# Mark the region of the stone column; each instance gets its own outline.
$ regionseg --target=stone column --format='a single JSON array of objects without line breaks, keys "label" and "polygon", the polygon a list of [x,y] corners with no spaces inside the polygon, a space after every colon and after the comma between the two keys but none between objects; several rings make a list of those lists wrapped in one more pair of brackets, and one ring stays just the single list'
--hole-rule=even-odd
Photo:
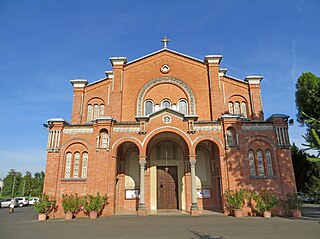
[{"label": "stone column", "polygon": [[146,214],[145,197],[145,187],[144,182],[145,170],[146,160],[146,156],[139,156],[140,172],[140,199],[138,211],[138,215],[140,215],[145,216]]},{"label": "stone column", "polygon": [[197,216],[199,215],[199,211],[197,202],[196,185],[195,165],[196,163],[196,156],[189,156],[190,167],[191,171],[191,192],[192,198],[191,196],[192,201],[191,210],[191,215],[193,216]]}]

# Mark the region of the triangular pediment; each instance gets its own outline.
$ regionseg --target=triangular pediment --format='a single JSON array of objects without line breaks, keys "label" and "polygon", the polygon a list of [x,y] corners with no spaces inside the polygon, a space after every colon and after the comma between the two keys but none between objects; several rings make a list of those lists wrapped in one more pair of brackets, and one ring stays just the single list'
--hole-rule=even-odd
[{"label": "triangular pediment", "polygon": [[162,115],[168,113],[166,114],[172,115],[181,119],[182,120],[183,120],[185,115],[179,112],[169,108],[164,108],[149,115],[150,119],[152,119],[158,117],[160,115]]},{"label": "triangular pediment", "polygon": [[201,60],[194,57],[190,56],[184,54],[170,49],[165,48],[160,50],[159,50],[149,54],[136,59],[131,61],[127,63],[126,62],[126,66],[130,66],[132,64],[136,63],[140,61],[143,61],[151,57],[165,53],[167,53],[175,55],[187,59],[185,60],[189,60],[194,61],[198,63],[205,64],[205,62]]}]

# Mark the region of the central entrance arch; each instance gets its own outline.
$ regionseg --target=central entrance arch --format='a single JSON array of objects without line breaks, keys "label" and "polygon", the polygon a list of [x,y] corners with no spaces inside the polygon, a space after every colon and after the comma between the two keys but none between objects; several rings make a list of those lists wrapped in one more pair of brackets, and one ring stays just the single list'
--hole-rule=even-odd
[{"label": "central entrance arch", "polygon": [[186,210],[186,187],[185,176],[188,169],[188,161],[189,149],[184,139],[176,133],[168,132],[162,132],[153,137],[149,142],[147,148],[148,165],[150,174],[150,207],[152,211],[160,209],[175,209]]}]

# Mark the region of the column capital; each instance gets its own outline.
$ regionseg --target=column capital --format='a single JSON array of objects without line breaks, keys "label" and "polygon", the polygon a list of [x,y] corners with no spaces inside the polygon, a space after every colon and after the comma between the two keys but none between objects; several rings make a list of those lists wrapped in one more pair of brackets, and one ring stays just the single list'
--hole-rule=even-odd
[{"label": "column capital", "polygon": [[139,159],[140,168],[141,167],[145,167],[146,163],[146,160],[143,160]]},{"label": "column capital", "polygon": [[196,161],[196,155],[189,155],[189,161],[194,160]]}]

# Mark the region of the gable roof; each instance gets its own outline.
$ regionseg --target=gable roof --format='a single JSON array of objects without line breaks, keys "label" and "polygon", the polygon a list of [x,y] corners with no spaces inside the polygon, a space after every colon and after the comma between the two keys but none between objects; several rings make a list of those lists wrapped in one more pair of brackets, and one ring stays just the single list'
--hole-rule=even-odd
[{"label": "gable roof", "polygon": [[186,58],[196,61],[200,63],[205,64],[205,62],[197,58],[189,56],[173,50],[166,48],[164,48],[160,50],[154,52],[141,57],[126,63],[126,66],[144,59],[157,54],[163,52],[169,52]]}]

